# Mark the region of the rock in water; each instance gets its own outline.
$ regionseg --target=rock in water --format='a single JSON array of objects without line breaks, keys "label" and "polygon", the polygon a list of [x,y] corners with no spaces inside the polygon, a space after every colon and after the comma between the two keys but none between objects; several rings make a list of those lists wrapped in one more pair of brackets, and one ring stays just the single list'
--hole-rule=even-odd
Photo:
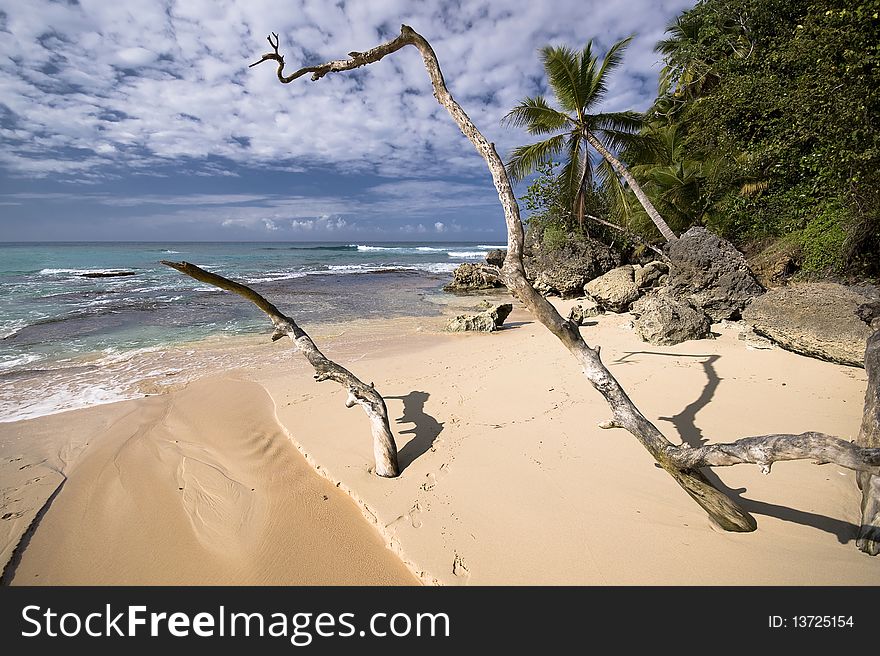
[{"label": "rock in water", "polygon": [[564,298],[580,296],[585,283],[617,266],[620,262],[618,255],[607,246],[596,240],[585,238],[570,238],[563,246],[553,249],[548,249],[544,246],[533,248],[531,256],[524,259],[527,276],[537,291],[545,295],[558,295]]},{"label": "rock in water", "polygon": [[640,291],[634,280],[634,267],[630,265],[622,265],[585,284],[584,291],[597,301],[603,308],[618,313],[626,312],[631,304],[640,297]]},{"label": "rock in water", "polygon": [[89,272],[80,274],[79,273],[80,277],[91,278],[99,278],[118,277],[131,276],[136,275],[136,272],[130,271],[115,271],[113,272]]},{"label": "rock in water", "polygon": [[577,305],[573,306],[568,316],[568,320],[578,326],[584,325],[586,319],[596,316],[604,312],[600,305],[591,297],[587,296],[584,300],[580,301]]},{"label": "rock in water", "polygon": [[663,290],[648,295],[633,303],[631,311],[637,317],[634,323],[635,332],[645,341],[655,345],[674,345],[688,340],[703,339],[711,336],[710,321],[703,311],[695,307],[687,300],[678,298]]},{"label": "rock in water", "polygon": [[463,292],[501,287],[504,286],[497,268],[486,265],[474,263],[463,263],[453,271],[453,280],[442,289],[448,292]]},{"label": "rock in water", "polygon": [[868,302],[868,298],[839,284],[831,283],[807,283],[772,289],[752,302],[743,314],[744,320],[759,334],[769,338],[783,348],[812,357],[853,366],[863,366],[867,338],[874,332],[857,314],[859,307]]},{"label": "rock in water", "polygon": [[486,256],[486,260],[489,265],[495,266],[500,268],[503,264],[506,257],[506,250],[498,249],[494,249],[487,252]]},{"label": "rock in water", "polygon": [[688,298],[694,306],[701,308],[713,321],[738,318],[745,307],[756,297],[763,293],[764,289],[757,281],[748,267],[744,257],[733,245],[702,227],[692,227],[677,240],[666,245],[667,254],[672,263],[668,282],[675,296]]},{"label": "rock in water", "polygon": [[447,330],[453,332],[475,331],[482,332],[494,332],[500,328],[511,312],[513,308],[512,304],[500,304],[490,309],[476,314],[466,315],[459,315],[450,320],[447,326]]}]

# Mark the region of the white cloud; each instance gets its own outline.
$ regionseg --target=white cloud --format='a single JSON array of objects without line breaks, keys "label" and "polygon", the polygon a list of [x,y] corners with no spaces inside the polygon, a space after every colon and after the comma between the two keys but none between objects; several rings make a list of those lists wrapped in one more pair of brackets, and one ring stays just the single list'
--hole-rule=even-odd
[{"label": "white cloud", "polygon": [[212,175],[236,175],[206,160],[224,159],[245,167],[303,169],[314,165],[412,178],[485,175],[482,162],[434,98],[417,51],[409,48],[356,73],[332,75],[314,83],[305,78],[286,86],[278,83],[271,63],[247,69],[268,48],[263,35],[276,31],[289,66],[341,57],[351,49],[364,50],[393,35],[405,21],[432,41],[452,92],[491,141],[504,153],[527,136],[500,126],[500,118],[543,77],[535,50],[550,42],[580,46],[593,35],[601,48],[630,33],[639,33],[612,83],[605,109],[644,108],[654,91],[657,57],[651,50],[669,19],[693,2],[689,0],[561,1],[550,3],[514,0],[491,2],[420,2],[389,0],[332,4],[321,0],[291,0],[280,12],[271,0],[190,0],[166,4],[148,0],[83,0],[75,4],[33,0],[4,4],[0,44],[0,96],[6,109],[0,115],[0,165],[9,175],[21,177],[66,177],[83,181],[97,180],[174,164],[186,157],[191,169]]},{"label": "white cloud", "polygon": [[447,228],[446,229],[446,225],[442,222],[435,222],[434,225],[434,230],[439,233],[445,232]]}]

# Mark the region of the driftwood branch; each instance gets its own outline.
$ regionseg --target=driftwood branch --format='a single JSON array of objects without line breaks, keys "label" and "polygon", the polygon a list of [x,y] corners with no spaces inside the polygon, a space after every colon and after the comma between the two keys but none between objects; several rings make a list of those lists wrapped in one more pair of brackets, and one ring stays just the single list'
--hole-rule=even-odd
[{"label": "driftwood branch", "polygon": [[275,328],[271,339],[275,341],[287,335],[294,343],[296,350],[301,351],[315,370],[314,378],[319,382],[330,380],[337,382],[349,392],[345,405],[349,408],[356,404],[361,406],[370,421],[373,443],[376,474],[385,477],[396,477],[400,473],[395,442],[391,432],[385,403],[383,398],[372,384],[368,385],[364,383],[348,370],[329,359],[320,351],[306,332],[290,317],[283,314],[277,307],[251,288],[218,275],[186,262],[174,262],[162,260],[161,263],[204,283],[233,292],[247,299],[268,315]]},{"label": "driftwood branch", "polygon": [[862,448],[850,442],[818,432],[806,432],[801,434],[776,434],[743,438],[732,443],[711,444],[696,448],[685,446],[673,446],[668,449],[669,458],[682,469],[690,468],[727,466],[746,463],[759,465],[768,473],[773,462],[796,460],[814,460],[816,465],[832,463],[852,470],[876,475],[880,474],[880,448]]},{"label": "driftwood branch", "polygon": [[670,263],[669,259],[662,250],[651,244],[641,237],[632,231],[624,227],[589,214],[585,214],[586,218],[605,226],[621,232],[637,243],[649,249],[659,256],[664,262]]},{"label": "driftwood branch", "polygon": [[[865,366],[868,379],[862,423],[857,441],[860,446],[867,448],[880,448],[880,329],[868,339],[865,358]],[[861,525],[857,540],[858,548],[871,555],[880,555],[880,477],[879,473],[860,472],[857,476],[857,482],[862,494],[861,507]]]},{"label": "driftwood branch", "polygon": [[[288,76],[283,75],[284,61],[277,48],[278,42],[270,39],[274,52],[264,55],[255,65],[271,59],[278,63],[277,74],[281,82],[288,83],[311,71],[314,81],[330,73],[351,70],[377,61],[409,44],[419,50],[432,84],[434,95],[483,158],[492,176],[504,212],[509,248],[501,271],[507,287],[572,353],[591,385],[604,396],[613,414],[602,426],[624,428],[635,437],[686,492],[701,506],[718,526],[729,531],[753,531],[757,525],[754,519],[733,500],[720,491],[700,472],[699,467],[712,464],[723,465],[751,462],[768,466],[768,449],[778,460],[797,458],[820,458],[855,468],[862,472],[877,471],[859,463],[876,463],[876,453],[870,448],[858,453],[844,446],[842,441],[815,433],[805,436],[766,436],[762,438],[747,438],[731,445],[718,445],[714,448],[688,449],[671,443],[636,407],[618,381],[601,361],[598,348],[589,348],[577,327],[565,320],[548,300],[538,293],[526,279],[522,257],[524,234],[517,201],[503,163],[493,144],[484,137],[447,89],[436,55],[428,42],[411,28],[403,24],[399,37],[367,51],[350,53],[350,58],[300,69]],[[762,440],[765,456],[755,457]],[[873,433],[873,439],[880,439],[879,429]],[[875,508],[880,519],[880,503]]]}]

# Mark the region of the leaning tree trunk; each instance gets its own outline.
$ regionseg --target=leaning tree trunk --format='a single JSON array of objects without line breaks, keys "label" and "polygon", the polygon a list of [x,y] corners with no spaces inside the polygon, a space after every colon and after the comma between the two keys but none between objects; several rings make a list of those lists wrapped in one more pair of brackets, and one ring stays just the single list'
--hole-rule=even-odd
[{"label": "leaning tree trunk", "polygon": [[[701,467],[753,463],[768,471],[771,463],[779,460],[810,459],[820,462],[833,462],[857,471],[880,474],[880,448],[861,448],[825,434],[775,435],[746,438],[730,444],[717,444],[697,449],[672,444],[635,406],[619,383],[600,360],[600,347],[591,348],[585,343],[578,328],[564,319],[558,312],[526,279],[522,257],[524,235],[517,202],[502,161],[492,144],[485,139],[447,89],[436,55],[428,42],[411,28],[403,24],[399,37],[364,52],[350,52],[349,58],[300,69],[289,75],[284,75],[284,59],[278,50],[278,34],[271,35],[268,40],[273,49],[251,67],[268,60],[277,62],[277,77],[283,83],[288,83],[308,73],[315,82],[329,73],[351,70],[376,62],[408,45],[418,48],[432,83],[435,98],[447,110],[462,132],[472,143],[489,168],[504,212],[508,236],[508,252],[502,270],[507,287],[573,354],[591,385],[604,396],[611,409],[611,419],[600,424],[601,428],[624,428],[634,436],[672,477],[707,513],[718,526],[729,531],[753,531],[756,527],[756,521],[734,501],[712,485],[700,471]],[[676,238],[668,228],[669,238]]]},{"label": "leaning tree trunk", "polygon": [[624,178],[647,213],[667,242],[677,241],[677,237],[660,215],[627,168],[590,132],[586,132],[585,137],[589,144],[601,154],[604,159]]},{"label": "leaning tree trunk", "polygon": [[173,268],[199,281],[236,293],[251,301],[270,318],[275,328],[272,341],[287,336],[293,341],[297,350],[302,352],[314,369],[316,381],[334,380],[348,390],[348,397],[344,405],[350,408],[356,404],[361,406],[370,421],[372,435],[376,474],[383,477],[397,477],[400,472],[395,441],[391,432],[384,400],[371,382],[368,386],[346,369],[329,359],[320,351],[306,332],[299,327],[293,319],[280,312],[277,307],[251,288],[200,268],[187,262],[172,262],[162,260],[162,264]]},{"label": "leaning tree trunk", "polygon": [[[880,329],[868,339],[865,358],[865,366],[868,379],[863,418],[857,442],[860,446],[868,448],[880,448]],[[862,493],[861,510],[861,524],[857,541],[858,548],[871,555],[880,555],[880,476],[866,472],[858,472],[857,481]]]}]

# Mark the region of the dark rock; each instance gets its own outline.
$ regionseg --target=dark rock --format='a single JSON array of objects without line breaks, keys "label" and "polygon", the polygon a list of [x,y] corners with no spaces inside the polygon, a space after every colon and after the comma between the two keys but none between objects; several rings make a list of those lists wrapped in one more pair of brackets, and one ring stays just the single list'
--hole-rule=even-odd
[{"label": "dark rock", "polygon": [[465,263],[454,269],[452,282],[443,287],[446,292],[463,292],[501,287],[503,283],[500,276],[500,272],[497,268],[477,263]]},{"label": "dark rock", "polygon": [[636,317],[634,324],[635,332],[645,341],[655,345],[672,345],[691,340],[707,338],[711,336],[710,321],[703,311],[693,306],[688,300],[676,297],[664,289],[645,296],[634,303],[631,310]]},{"label": "dark rock", "polygon": [[506,249],[494,249],[487,252],[486,256],[486,260],[489,265],[495,266],[500,268],[503,264],[507,253]]},{"label": "dark rock", "polygon": [[634,266],[634,282],[639,289],[643,289],[656,287],[660,285],[663,278],[669,271],[669,266],[663,262],[654,260],[642,266]]},{"label": "dark rock", "polygon": [[578,326],[584,325],[586,319],[602,314],[604,311],[594,298],[587,296],[584,300],[580,301],[577,305],[573,306],[568,316],[568,320]]},{"label": "dark rock", "polygon": [[666,245],[667,254],[672,264],[668,282],[674,296],[688,298],[695,307],[699,307],[714,321],[738,318],[745,307],[757,296],[763,293],[764,289],[757,281],[748,267],[744,257],[732,244],[701,227],[692,227],[677,240]]},{"label": "dark rock", "polygon": [[545,295],[557,295],[566,298],[581,296],[584,285],[589,281],[615,267],[620,263],[619,255],[601,242],[588,238],[571,238],[561,247],[550,250],[543,247],[532,248],[532,254],[524,260],[527,277],[532,283],[536,290]]},{"label": "dark rock", "polygon": [[500,304],[477,314],[465,315],[459,315],[450,320],[447,325],[447,330],[454,332],[474,331],[485,332],[493,332],[499,329],[512,311],[513,307],[512,304]]},{"label": "dark rock", "polygon": [[875,330],[880,330],[880,301],[875,300],[859,305],[856,310],[856,316]]},{"label": "dark rock", "polygon": [[861,306],[869,301],[866,297],[841,285],[834,283],[804,283],[769,290],[766,294],[755,299],[743,313],[744,320],[759,334],[769,338],[783,348],[812,357],[853,366],[863,366],[867,339],[874,331],[856,314]]},{"label": "dark rock", "polygon": [[80,277],[91,278],[96,278],[119,277],[136,275],[136,272],[128,271],[119,271],[115,272],[90,272],[79,274]]},{"label": "dark rock", "polygon": [[586,284],[583,290],[598,302],[603,308],[617,313],[626,312],[631,304],[640,297],[640,291],[634,280],[634,267],[630,265],[623,265],[612,270]]}]

